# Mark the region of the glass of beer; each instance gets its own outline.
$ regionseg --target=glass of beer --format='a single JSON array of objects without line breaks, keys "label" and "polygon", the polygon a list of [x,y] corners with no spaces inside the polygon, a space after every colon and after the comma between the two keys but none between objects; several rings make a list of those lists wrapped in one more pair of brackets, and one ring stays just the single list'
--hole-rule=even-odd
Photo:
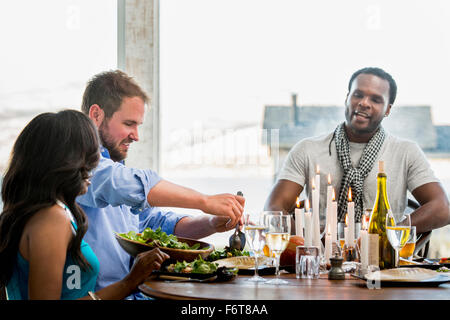
[{"label": "glass of beer", "polygon": [[416,235],[416,228],[415,226],[411,226],[410,235],[408,240],[405,245],[401,250],[400,253],[400,257],[407,260],[411,261],[413,258],[414,251],[417,238]]}]

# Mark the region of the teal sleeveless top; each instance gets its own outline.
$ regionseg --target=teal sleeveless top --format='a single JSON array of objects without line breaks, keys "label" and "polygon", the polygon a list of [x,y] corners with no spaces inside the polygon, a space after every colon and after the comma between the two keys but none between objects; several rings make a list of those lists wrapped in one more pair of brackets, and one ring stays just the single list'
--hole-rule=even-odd
[{"label": "teal sleeveless top", "polygon": [[[82,240],[80,247],[81,252],[91,267],[84,271],[68,253],[66,257],[66,261],[64,267],[61,296],[60,299],[67,300],[77,299],[88,295],[88,291],[94,291],[97,277],[99,270],[99,262],[95,254],[86,242]],[[28,300],[28,286],[29,264],[18,251],[16,263],[12,276],[6,287],[6,291],[8,300]],[[74,234],[77,228],[74,218],[68,207],[58,200],[57,204],[64,208],[72,223]]]}]

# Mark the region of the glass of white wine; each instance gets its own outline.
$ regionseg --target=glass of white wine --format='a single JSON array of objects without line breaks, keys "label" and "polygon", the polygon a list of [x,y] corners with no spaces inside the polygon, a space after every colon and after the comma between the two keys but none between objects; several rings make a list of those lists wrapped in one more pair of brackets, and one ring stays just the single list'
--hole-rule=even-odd
[{"label": "glass of white wine", "polygon": [[290,215],[285,215],[280,211],[273,212],[265,212],[264,217],[265,232],[266,242],[272,255],[272,252],[275,256],[276,268],[276,278],[265,282],[267,284],[287,284],[288,282],[279,278],[279,273],[280,257],[282,253],[286,248],[289,242],[291,229],[291,219]]},{"label": "glass of white wine", "polygon": [[399,263],[399,251],[404,247],[408,240],[410,235],[411,227],[411,219],[409,214],[404,215],[396,220],[392,211],[389,211],[386,216],[386,230],[388,239],[390,243],[395,250],[395,267],[398,267]]},{"label": "glass of white wine", "polygon": [[417,240],[416,230],[416,226],[411,226],[411,230],[410,233],[409,238],[405,245],[401,250],[399,254],[401,258],[406,259],[410,261],[412,261],[415,249],[415,245]]},{"label": "glass of white wine", "polygon": [[267,281],[267,280],[258,275],[258,267],[259,269],[258,260],[259,256],[261,256],[263,249],[265,245],[265,237],[264,232],[265,228],[263,219],[263,215],[260,213],[253,213],[251,214],[246,214],[244,217],[244,228],[248,246],[253,253],[255,261],[255,272],[254,276],[248,279],[248,281],[257,282],[263,282]]}]

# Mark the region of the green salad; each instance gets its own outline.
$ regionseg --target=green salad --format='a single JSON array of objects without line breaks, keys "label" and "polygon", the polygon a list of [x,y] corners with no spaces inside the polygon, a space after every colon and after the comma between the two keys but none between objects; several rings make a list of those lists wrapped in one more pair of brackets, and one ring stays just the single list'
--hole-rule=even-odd
[{"label": "green salad", "polygon": [[218,267],[218,263],[210,262],[203,260],[199,254],[199,258],[189,263],[185,261],[181,262],[177,262],[169,265],[165,268],[168,272],[181,273],[194,273],[207,274],[214,273]]},{"label": "green salad", "polygon": [[198,250],[201,244],[197,243],[192,246],[190,246],[186,243],[178,241],[178,238],[174,235],[169,235],[162,231],[159,226],[155,231],[150,228],[146,228],[140,235],[133,231],[129,231],[128,233],[119,233],[119,235],[127,239],[140,242],[144,244],[162,247],[178,249],[191,250]]},{"label": "green salad", "polygon": [[435,271],[439,272],[450,272],[450,269],[444,266],[441,267]]},{"label": "green salad", "polygon": [[248,251],[240,250],[236,249],[232,249],[228,247],[224,247],[226,248],[222,250],[214,250],[207,258],[208,261],[212,261],[238,256],[248,256],[250,255]]}]

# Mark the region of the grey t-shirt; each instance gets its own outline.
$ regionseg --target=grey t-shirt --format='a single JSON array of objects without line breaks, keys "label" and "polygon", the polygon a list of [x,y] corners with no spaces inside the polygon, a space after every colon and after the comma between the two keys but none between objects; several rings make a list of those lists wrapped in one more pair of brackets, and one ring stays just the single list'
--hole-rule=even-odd
[{"label": "grey t-shirt", "polygon": [[[431,168],[424,153],[415,142],[395,137],[386,132],[386,137],[373,167],[364,181],[364,192],[363,201],[364,209],[372,209],[375,201],[377,189],[378,161],[383,160],[387,179],[387,192],[389,203],[393,212],[397,215],[402,215],[407,205],[407,191],[411,192],[418,187],[431,182],[439,182]],[[306,199],[311,193],[311,181],[316,174],[316,168],[319,164],[320,174],[320,217],[322,228],[325,223],[326,210],[327,178],[329,173],[331,177],[331,182],[338,198],[343,171],[338,159],[334,138],[330,145],[333,133],[325,135],[304,139],[300,141],[291,149],[277,178],[279,180],[283,179],[292,181],[301,185],[306,191]],[[357,167],[366,143],[351,143],[349,145],[353,167]]]}]

